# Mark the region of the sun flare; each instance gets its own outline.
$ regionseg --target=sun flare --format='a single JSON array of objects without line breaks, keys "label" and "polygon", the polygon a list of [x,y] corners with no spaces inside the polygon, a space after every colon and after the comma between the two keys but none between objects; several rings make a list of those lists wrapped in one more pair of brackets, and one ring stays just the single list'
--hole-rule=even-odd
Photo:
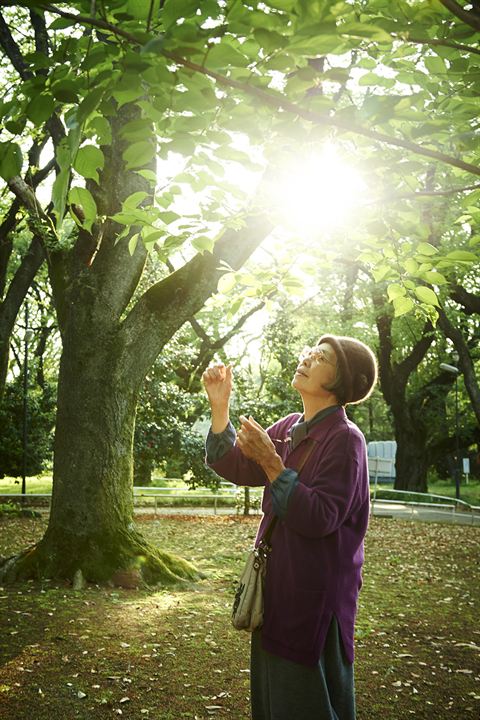
[{"label": "sun flare", "polygon": [[315,236],[332,229],[346,225],[352,219],[353,211],[361,202],[366,190],[366,184],[360,173],[351,165],[341,157],[333,144],[327,144],[320,153],[301,154],[295,162],[285,167],[273,184],[273,201],[279,212],[282,224],[297,233]]}]

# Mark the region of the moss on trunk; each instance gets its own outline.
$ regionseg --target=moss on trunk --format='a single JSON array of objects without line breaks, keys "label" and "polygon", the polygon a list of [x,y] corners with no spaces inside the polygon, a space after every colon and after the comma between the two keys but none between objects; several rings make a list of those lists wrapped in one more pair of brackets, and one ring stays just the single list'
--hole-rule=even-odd
[{"label": "moss on trunk", "polygon": [[84,579],[88,582],[129,587],[148,587],[158,585],[165,586],[197,580],[202,576],[190,563],[174,555],[158,549],[146,541],[138,531],[133,528],[118,531],[115,535],[97,534],[90,533],[82,537],[64,532],[56,532],[50,528],[40,542],[6,561],[0,569],[0,581],[11,582],[22,580],[49,578],[73,581],[76,573],[80,570]]}]

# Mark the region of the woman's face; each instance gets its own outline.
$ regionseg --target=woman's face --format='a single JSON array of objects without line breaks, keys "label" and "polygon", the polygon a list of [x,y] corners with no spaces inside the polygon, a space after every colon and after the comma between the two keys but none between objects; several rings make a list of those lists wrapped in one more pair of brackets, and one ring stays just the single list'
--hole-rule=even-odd
[{"label": "woman's face", "polygon": [[331,391],[325,389],[325,386],[329,386],[333,384],[336,378],[337,366],[337,361],[335,353],[332,347],[327,343],[321,343],[320,345],[310,348],[304,348],[299,357],[299,363],[291,384],[298,392],[320,397],[326,397],[332,394]]}]

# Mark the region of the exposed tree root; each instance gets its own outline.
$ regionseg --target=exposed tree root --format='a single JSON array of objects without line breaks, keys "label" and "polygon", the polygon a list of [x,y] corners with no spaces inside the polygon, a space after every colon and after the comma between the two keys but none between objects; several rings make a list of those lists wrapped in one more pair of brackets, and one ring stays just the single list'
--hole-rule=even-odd
[{"label": "exposed tree root", "polygon": [[146,541],[135,529],[118,532],[114,536],[99,533],[94,536],[79,537],[63,532],[55,532],[49,528],[40,542],[17,555],[7,559],[0,566],[0,581],[5,583],[23,580],[48,578],[75,581],[78,588],[84,581],[99,584],[112,584],[125,587],[169,586],[199,579],[201,575],[190,563],[172,554],[160,550]]}]

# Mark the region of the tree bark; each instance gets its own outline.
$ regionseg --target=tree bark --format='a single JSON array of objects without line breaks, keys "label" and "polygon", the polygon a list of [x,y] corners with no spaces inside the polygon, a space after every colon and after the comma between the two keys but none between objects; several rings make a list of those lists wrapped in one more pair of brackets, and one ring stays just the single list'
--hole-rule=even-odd
[{"label": "tree bark", "polygon": [[425,451],[427,440],[426,433],[416,424],[412,427],[407,414],[395,416],[395,435],[397,443],[396,462],[396,479],[394,487],[399,490],[409,490],[419,492],[428,492],[427,477],[428,464]]},{"label": "tree bark", "polygon": [[0,576],[5,580],[43,576],[73,579],[79,569],[87,581],[101,583],[111,581],[115,584],[166,584],[198,578],[198,574],[188,562],[157,549],[144,540],[133,524],[132,453],[135,412],[138,390],[134,382],[119,371],[122,348],[118,346],[115,333],[100,335],[93,326],[86,312],[83,323],[79,323],[66,335],[59,376],[57,421],[55,438],[54,473],[51,511],[47,531],[39,543],[6,563]]},{"label": "tree bark", "polygon": [[11,282],[4,300],[0,304],[0,400],[4,392],[8,369],[10,339],[17,316],[33,280],[44,260],[44,252],[39,238],[35,235],[28,250],[23,258],[20,266]]},{"label": "tree bark", "polygon": [[396,472],[395,489],[427,492],[427,473],[426,450],[428,436],[418,397],[407,397],[407,385],[409,377],[417,368],[425,356],[434,339],[432,326],[428,322],[424,327],[421,336],[401,362],[395,362],[393,357],[392,326],[393,319],[379,290],[374,289],[372,296],[377,313],[376,321],[379,339],[379,351],[378,355],[380,384],[383,395],[392,413],[393,417],[397,446],[396,457]]},{"label": "tree bark", "polygon": [[463,374],[465,386],[474,412],[480,426],[480,386],[477,379],[474,366],[469,348],[461,330],[454,326],[443,309],[438,308],[439,318],[438,323],[444,335],[452,341],[459,356],[459,365]]}]

